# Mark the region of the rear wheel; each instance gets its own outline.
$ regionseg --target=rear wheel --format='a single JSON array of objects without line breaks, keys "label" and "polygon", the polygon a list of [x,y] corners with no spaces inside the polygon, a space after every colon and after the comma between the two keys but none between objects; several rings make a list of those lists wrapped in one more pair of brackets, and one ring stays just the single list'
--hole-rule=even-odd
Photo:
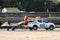
[{"label": "rear wheel", "polygon": [[30,32],[32,29],[30,26],[29,28]]},{"label": "rear wheel", "polygon": [[14,31],[16,29],[14,28],[11,30]]},{"label": "rear wheel", "polygon": [[52,25],[48,28],[51,30],[55,29],[54,28],[54,26]]},{"label": "rear wheel", "polygon": [[49,28],[44,28],[47,30],[49,30]]},{"label": "rear wheel", "polygon": [[37,25],[34,25],[33,28],[35,30],[39,29],[38,28]]},{"label": "rear wheel", "polygon": [[6,30],[9,31],[9,28]]},{"label": "rear wheel", "polygon": [[14,31],[16,27],[12,27],[12,31]]}]

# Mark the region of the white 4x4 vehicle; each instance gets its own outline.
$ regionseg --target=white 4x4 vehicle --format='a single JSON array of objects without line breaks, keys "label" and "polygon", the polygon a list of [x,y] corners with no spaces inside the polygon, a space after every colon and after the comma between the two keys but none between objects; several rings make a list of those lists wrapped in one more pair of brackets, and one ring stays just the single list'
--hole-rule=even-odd
[{"label": "white 4x4 vehicle", "polygon": [[54,23],[51,23],[44,20],[35,20],[37,21],[29,22],[27,26],[28,26],[30,30],[34,29],[32,30],[37,30],[39,28],[45,28],[46,30],[50,30],[48,29],[53,30],[55,27]]}]

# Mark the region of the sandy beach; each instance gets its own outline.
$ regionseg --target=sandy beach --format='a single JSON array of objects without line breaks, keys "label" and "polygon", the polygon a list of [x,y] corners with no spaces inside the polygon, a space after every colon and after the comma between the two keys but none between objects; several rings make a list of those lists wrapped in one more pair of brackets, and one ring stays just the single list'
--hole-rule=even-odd
[{"label": "sandy beach", "polygon": [[23,31],[19,30],[15,31],[5,31],[7,30],[1,31],[4,29],[0,30],[0,40],[60,40],[60,29],[56,29],[56,31],[44,31],[44,30],[43,28],[41,32],[41,30],[39,31]]}]

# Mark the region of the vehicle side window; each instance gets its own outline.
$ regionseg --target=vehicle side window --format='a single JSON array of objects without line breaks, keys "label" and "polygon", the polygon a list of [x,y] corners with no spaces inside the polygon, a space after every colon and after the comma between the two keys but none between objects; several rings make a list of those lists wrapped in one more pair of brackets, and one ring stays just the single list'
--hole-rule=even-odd
[{"label": "vehicle side window", "polygon": [[42,22],[42,20],[38,20],[38,22]]},{"label": "vehicle side window", "polygon": [[47,23],[47,21],[43,20],[43,22]]}]

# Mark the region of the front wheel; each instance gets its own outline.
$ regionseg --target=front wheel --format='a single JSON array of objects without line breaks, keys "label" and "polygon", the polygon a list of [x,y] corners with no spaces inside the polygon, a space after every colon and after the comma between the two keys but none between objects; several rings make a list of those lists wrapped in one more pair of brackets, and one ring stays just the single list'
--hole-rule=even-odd
[{"label": "front wheel", "polygon": [[39,28],[35,25],[34,27],[33,25],[33,29],[36,30]]},{"label": "front wheel", "polygon": [[12,31],[14,31],[16,27],[12,27]]},{"label": "front wheel", "polygon": [[54,29],[54,26],[50,26],[49,29],[52,30]]},{"label": "front wheel", "polygon": [[7,31],[9,31],[9,28],[7,28]]},{"label": "front wheel", "polygon": [[14,31],[16,29],[14,28],[11,30]]}]

